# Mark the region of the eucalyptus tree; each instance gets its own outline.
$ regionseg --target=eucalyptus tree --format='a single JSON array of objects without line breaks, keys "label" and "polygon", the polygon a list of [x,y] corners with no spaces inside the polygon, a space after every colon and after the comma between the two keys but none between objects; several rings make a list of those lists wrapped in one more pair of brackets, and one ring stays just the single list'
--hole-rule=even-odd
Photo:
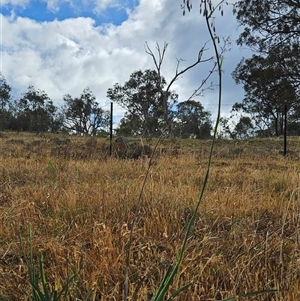
[{"label": "eucalyptus tree", "polygon": [[80,96],[74,98],[68,94],[63,97],[64,104],[62,108],[64,117],[64,129],[70,132],[80,135],[96,135],[98,130],[104,129],[108,128],[110,120],[110,115],[108,111],[106,111],[100,107],[99,103],[96,102],[96,97],[89,88],[85,88]]},{"label": "eucalyptus tree", "polygon": [[184,138],[193,137],[199,139],[206,139],[211,138],[212,124],[211,117],[211,113],[208,111],[206,111],[201,103],[193,100],[186,100],[188,101],[180,102],[177,106],[177,111],[175,112],[174,131],[174,135]]},{"label": "eucalyptus tree", "polygon": [[270,50],[277,49],[288,46],[292,49],[299,49],[300,29],[300,2],[297,0],[239,0],[235,6],[237,19],[240,25],[243,26],[243,30],[237,42],[240,45],[247,45],[257,52],[261,52],[268,53]]},{"label": "eucalyptus tree", "polygon": [[273,127],[272,133],[277,136],[283,134],[283,128],[284,116],[286,112],[291,115],[295,112],[299,110],[299,96],[297,92],[298,87],[296,87],[294,82],[291,78],[284,76],[285,73],[281,64],[278,60],[270,55],[266,57],[258,55],[253,55],[251,58],[242,60],[238,65],[232,74],[237,84],[242,83],[245,91],[245,95],[241,104],[235,104],[233,107],[234,110],[241,109],[252,116],[256,123],[256,124],[263,123],[268,127]]},{"label": "eucalyptus tree", "polygon": [[0,130],[4,130],[7,129],[9,121],[10,115],[9,109],[9,105],[11,97],[11,87],[8,85],[6,80],[4,76],[0,72]]},{"label": "eucalyptus tree", "polygon": [[35,132],[39,132],[56,131],[60,128],[60,120],[58,117],[58,109],[45,91],[36,89],[32,85],[28,87],[27,92],[23,93],[21,98],[17,99],[12,102],[11,109],[13,113],[14,117],[14,121],[12,124],[13,129],[25,131]]},{"label": "eucalyptus tree", "polygon": [[[121,121],[119,132],[129,135],[160,136],[162,131],[170,117],[171,112],[171,108],[177,101],[178,95],[173,91],[163,91],[166,84],[165,79],[154,70],[148,69],[144,71],[139,70],[132,73],[128,81],[126,81],[123,85],[116,83],[113,87],[108,89],[107,96],[110,100],[117,103],[126,110],[124,117]],[[167,111],[163,109],[167,105]]]},{"label": "eucalyptus tree", "polygon": [[297,118],[299,110],[300,78],[300,2],[297,0],[239,0],[235,5],[237,20],[243,29],[237,41],[238,45],[245,45],[251,48],[255,52],[252,57],[241,61],[233,73],[233,76],[237,83],[241,83],[244,85],[245,95],[243,102],[243,108],[249,113],[253,114],[256,119],[273,125],[273,134],[278,135],[283,133],[285,115],[289,118]]}]

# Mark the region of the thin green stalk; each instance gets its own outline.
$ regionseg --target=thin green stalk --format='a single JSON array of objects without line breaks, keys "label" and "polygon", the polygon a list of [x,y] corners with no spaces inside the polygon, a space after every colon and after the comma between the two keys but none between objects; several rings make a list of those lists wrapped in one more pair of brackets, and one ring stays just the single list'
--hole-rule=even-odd
[{"label": "thin green stalk", "polygon": [[263,294],[270,293],[274,293],[278,291],[276,290],[261,290],[263,291],[259,291],[247,293],[242,295],[234,296],[224,299],[220,300],[223,301],[230,301],[239,300],[244,298],[251,297]]},{"label": "thin green stalk", "polygon": [[[152,299],[152,301],[163,301],[168,290],[173,281],[174,278],[178,272],[183,259],[188,239],[190,235],[199,207],[202,202],[204,194],[207,184],[209,176],[212,159],[213,151],[217,135],[217,130],[220,120],[222,97],[222,65],[223,61],[219,53],[216,41],[218,37],[214,35],[214,34],[209,23],[209,19],[215,11],[210,4],[210,14],[208,14],[208,1],[203,1],[205,10],[204,14],[207,26],[213,45],[215,54],[218,73],[219,88],[218,91],[218,108],[217,117],[215,125],[213,137],[208,160],[207,168],[199,198],[187,227],[184,239],[175,266],[170,265],[160,286],[156,294]],[[278,290],[264,290],[266,291],[251,292],[243,295],[231,297],[223,300],[224,301],[237,300],[242,298],[254,296],[265,293],[272,293]],[[187,289],[191,282],[180,288],[170,297],[166,300],[171,300],[181,292],[186,289]],[[221,1],[218,6],[225,1]]]},{"label": "thin green stalk", "polygon": [[[214,34],[210,25],[209,21],[215,10],[209,2],[210,12],[208,15],[208,0],[203,1],[205,12],[204,14],[209,34],[212,41],[215,54],[218,73],[218,109],[210,151],[204,181],[200,193],[199,198],[187,227],[182,245],[177,258],[176,264],[169,266],[161,283],[156,293],[151,300],[154,301],[171,301],[183,291],[187,289],[192,283],[192,282],[186,284],[178,289],[167,299],[164,298],[178,272],[183,259],[189,237],[196,218],[197,213],[202,202],[207,185],[209,177],[214,147],[217,136],[217,131],[220,120],[222,99],[222,65],[223,61],[218,49],[216,40],[220,39]],[[126,253],[126,262],[125,285],[125,293],[124,300],[127,301],[128,296],[129,278],[128,274],[130,253],[130,248],[132,241],[133,225],[137,217],[137,210],[132,224],[129,242],[128,243]],[[253,292],[246,294],[228,298],[222,301],[236,300],[239,298],[243,298],[258,295],[258,294],[274,292],[274,290],[270,290],[266,291]],[[150,167],[150,163],[142,187],[138,203],[140,206],[141,197]],[[217,7],[225,1],[221,1],[216,7]]]},{"label": "thin green stalk", "polygon": [[[29,242],[30,250],[29,259],[27,259],[26,254],[23,247],[23,241],[20,235],[20,242],[23,253],[25,255],[28,271],[29,276],[29,280],[32,290],[32,294],[31,301],[53,301],[66,300],[67,296],[71,297],[70,292],[71,285],[76,279],[78,273],[75,273],[67,279],[60,291],[55,287],[50,291],[45,272],[44,264],[44,260],[42,250],[39,250],[38,269],[38,274],[36,271],[36,264],[33,257],[33,244],[32,229],[30,224],[29,227]],[[90,291],[84,301],[90,300],[93,291]]]},{"label": "thin green stalk", "polygon": [[[209,19],[212,14],[208,15],[207,10],[207,4],[205,0],[205,8],[206,12],[205,17],[207,26],[213,45],[216,57],[216,61],[217,65],[219,86],[218,93],[218,112],[214,130],[214,132],[208,160],[207,168],[199,198],[194,210],[191,218],[187,226],[184,239],[178,256],[177,261],[174,267],[170,266],[166,273],[164,278],[156,294],[152,299],[154,301],[163,301],[166,294],[169,288],[172,283],[174,278],[178,272],[183,259],[188,239],[190,235],[199,207],[202,202],[204,194],[207,184],[209,176],[212,159],[213,151],[217,135],[217,129],[219,124],[220,118],[222,95],[222,60],[219,54],[215,38],[209,24]],[[187,288],[191,283],[189,283],[184,286],[178,289],[175,293],[176,294]]]}]

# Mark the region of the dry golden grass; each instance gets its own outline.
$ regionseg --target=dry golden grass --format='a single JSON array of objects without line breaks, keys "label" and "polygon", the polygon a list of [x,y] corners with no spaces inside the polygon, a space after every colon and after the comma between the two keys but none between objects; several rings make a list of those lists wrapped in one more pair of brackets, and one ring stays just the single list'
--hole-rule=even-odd
[{"label": "dry golden grass", "polygon": [[[27,134],[2,133],[0,140],[0,296],[6,296],[11,300],[30,300],[31,292],[29,278],[19,237],[23,236],[25,252],[29,253],[28,228],[32,226],[34,254],[37,258],[39,248],[43,250],[46,272],[50,284],[60,285],[76,270],[79,274],[78,288],[82,298],[90,289],[94,290],[92,300],[122,300],[124,288],[125,246],[128,241],[130,228],[149,159],[123,160],[107,157],[107,140],[72,137],[70,142],[61,137],[59,142],[53,140],[51,136],[39,137]],[[299,250],[300,196],[300,162],[299,157],[300,139],[294,138],[289,141],[290,154],[285,158],[279,154],[282,144],[282,139],[261,139],[242,141],[217,141],[207,189],[191,235],[179,275],[174,284],[174,289],[190,281],[194,282],[187,291],[181,294],[178,300],[218,300],[230,296],[258,290],[279,289],[278,293],[261,295],[250,300],[280,300],[291,301],[300,300],[300,254]],[[138,293],[138,300],[149,300],[157,288],[167,266],[176,260],[176,255],[181,245],[187,223],[198,198],[206,169],[210,142],[204,141],[183,140],[179,141],[164,141],[160,147],[161,154],[154,159],[142,198],[141,207],[134,230],[130,267],[130,301],[135,298],[135,289]]]}]

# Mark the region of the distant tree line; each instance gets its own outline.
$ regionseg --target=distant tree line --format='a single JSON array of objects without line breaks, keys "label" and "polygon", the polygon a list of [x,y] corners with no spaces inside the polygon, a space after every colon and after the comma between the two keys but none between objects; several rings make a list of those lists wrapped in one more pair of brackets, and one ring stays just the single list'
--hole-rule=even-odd
[{"label": "distant tree line", "polygon": [[3,75],[0,75],[0,131],[8,130],[13,131],[23,131],[40,133],[45,132],[66,132],[81,135],[95,135],[107,130],[109,122],[109,113],[100,108],[89,88],[84,89],[82,94],[78,97],[73,98],[72,96],[68,95],[63,96],[63,104],[60,108],[54,104],[45,91],[38,90],[31,86],[28,87],[27,92],[23,93],[21,97],[17,99],[12,99],[11,94],[11,88],[7,83]]},{"label": "distant tree line", "polygon": [[[101,108],[90,88],[85,88],[79,97],[73,97],[68,94],[62,97],[63,103],[60,107],[56,106],[46,93],[31,86],[17,99],[11,99],[11,88],[7,83],[5,79],[1,74],[0,79],[0,130],[23,131],[40,133],[45,132],[61,132],[79,135],[105,136],[109,135],[110,112]],[[277,78],[274,72],[267,76],[260,78],[264,72],[261,68],[256,72],[254,68],[250,72],[254,73],[252,83],[244,83],[246,93],[243,102],[234,104],[229,117],[222,117],[220,121],[219,138],[241,139],[251,137],[278,136],[282,134],[283,121],[282,100],[278,95],[284,96],[286,101],[290,100],[289,105],[288,135],[300,135],[300,104],[296,89],[291,86],[286,79],[282,79],[277,88],[275,84]],[[124,108],[125,113],[115,130],[115,134],[122,136],[158,137],[163,133],[166,127],[163,104],[163,96],[160,91],[164,86],[165,82],[164,78],[160,76],[160,89],[157,88],[158,73],[154,70],[147,70],[143,72],[139,70],[132,73],[128,81],[121,85],[117,83],[107,91],[107,98]],[[206,139],[211,138],[212,126],[212,116],[199,101],[189,100],[178,102],[178,95],[173,90],[167,94],[168,120],[171,120],[171,137],[185,138]],[[271,80],[268,87],[262,79]],[[273,81],[274,89],[270,89],[272,77]],[[236,77],[241,64],[234,73]],[[262,90],[256,90],[259,84]],[[251,64],[243,67],[250,68]],[[259,80],[255,81],[256,76]]]},{"label": "distant tree line", "polygon": [[[4,76],[0,74],[0,130],[23,131],[40,133],[45,132],[62,132],[80,135],[107,135],[109,131],[110,117],[110,112],[101,108],[90,88],[85,88],[80,96],[74,97],[68,94],[62,97],[63,104],[59,107],[54,104],[45,91],[39,90],[32,86],[16,100],[11,97],[11,88],[7,83]],[[159,78],[161,87],[157,88],[158,74],[155,70],[134,71],[125,85],[116,84],[107,91],[107,97],[112,101],[121,105],[126,112],[115,130],[117,135],[157,137],[162,134],[166,125],[164,120],[163,97],[161,90],[165,83],[163,78]],[[201,103],[191,100],[178,103],[178,95],[174,92],[168,92],[169,118],[173,120],[172,125],[172,137],[205,139],[211,137],[212,124],[210,112],[205,111]]]}]

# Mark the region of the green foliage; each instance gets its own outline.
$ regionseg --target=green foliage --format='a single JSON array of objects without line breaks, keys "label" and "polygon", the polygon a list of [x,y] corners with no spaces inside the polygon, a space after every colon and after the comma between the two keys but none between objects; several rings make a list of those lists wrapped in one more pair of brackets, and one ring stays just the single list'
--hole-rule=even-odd
[{"label": "green foliage", "polygon": [[[283,134],[284,107],[286,104],[288,111],[288,118],[290,123],[298,122],[299,118],[299,93],[300,69],[299,65],[300,53],[299,48],[300,26],[300,5],[299,1],[291,0],[284,1],[278,0],[242,0],[237,2],[235,7],[237,12],[237,19],[240,25],[244,28],[237,42],[240,45],[246,45],[251,48],[257,53],[247,60],[243,59],[232,74],[237,83],[243,83],[245,91],[245,97],[243,101],[243,110],[254,118],[256,125],[260,126],[260,132],[266,130],[270,133],[277,136]],[[263,129],[263,123],[267,128]]]},{"label": "green foliage", "polygon": [[[72,289],[72,285],[76,280],[77,274],[75,273],[71,276],[69,276],[65,282],[59,290],[57,282],[54,285],[54,287],[50,287],[45,273],[43,253],[39,249],[39,258],[37,263],[34,259],[33,250],[33,245],[32,230],[30,225],[29,230],[29,240],[30,252],[29,259],[23,250],[26,260],[28,271],[29,276],[29,280],[32,290],[32,301],[48,301],[71,300],[77,300],[76,291],[76,287]],[[90,300],[92,294],[91,290],[84,300]],[[21,245],[23,247],[22,237],[20,237]]]},{"label": "green foliage", "polygon": [[14,101],[11,105],[11,111],[14,117],[10,124],[10,129],[15,130],[21,131],[37,132],[58,131],[61,126],[61,121],[60,116],[57,108],[49,97],[45,92],[40,90],[36,90],[33,86],[29,86],[27,92],[23,94],[21,98]]},{"label": "green foliage", "polygon": [[296,88],[291,80],[285,76],[285,72],[279,59],[276,54],[269,54],[268,57],[254,55],[251,59],[243,59],[238,65],[232,75],[237,83],[242,83],[245,91],[245,97],[241,105],[236,104],[232,107],[234,111],[241,109],[252,116],[256,123],[261,123],[265,124],[269,127],[273,126],[273,130],[276,136],[277,136],[283,133],[283,121],[285,105],[287,105],[289,115],[292,115],[295,111],[299,110],[299,97],[296,92]]},{"label": "green foliage", "polygon": [[175,112],[174,132],[175,136],[185,138],[194,137],[198,139],[203,138],[201,139],[206,139],[211,137],[212,123],[210,118],[211,116],[210,112],[204,110],[204,108],[201,103],[193,100],[189,100],[179,103],[177,106],[177,112]]},{"label": "green foliage", "polygon": [[1,113],[4,109],[7,109],[8,103],[9,102],[11,95],[10,97],[11,88],[7,83],[5,77],[0,72],[0,109]]},{"label": "green foliage", "polygon": [[64,127],[67,131],[82,135],[91,135],[95,136],[99,130],[107,128],[109,124],[109,120],[110,116],[108,111],[104,111],[99,105],[96,101],[96,97],[95,97],[90,89],[86,87],[83,92],[79,98],[74,98],[70,95],[65,95],[63,99],[64,101],[63,111],[64,113]]},{"label": "green foliage", "polygon": [[[167,83],[164,78],[158,75],[157,71],[151,70],[147,70],[143,71],[139,70],[132,73],[128,81],[123,86],[117,83],[107,91],[107,97],[112,101],[116,102],[124,108],[126,109],[125,115],[121,122],[119,132],[123,134],[132,135],[159,136],[164,128],[165,127],[164,116],[164,107],[163,98],[164,96],[161,91]],[[168,107],[176,102],[178,96],[173,92],[168,92]]]},{"label": "green foliage", "polygon": [[9,102],[11,97],[10,92],[11,92],[11,88],[7,83],[5,78],[0,72],[0,130],[5,130],[8,126],[10,118],[9,106]]},{"label": "green foliage", "polygon": [[297,0],[288,0],[284,1],[280,0],[241,0],[236,3],[237,19],[240,25],[245,27],[238,40],[239,45],[245,44],[255,49],[259,52],[266,52],[271,49],[279,49],[288,45],[292,48],[299,47],[300,25],[300,2]]},{"label": "green foliage", "polygon": [[234,131],[234,133],[237,139],[238,138],[243,139],[252,136],[253,128],[253,126],[251,118],[247,116],[241,116],[238,123],[236,125]]}]

